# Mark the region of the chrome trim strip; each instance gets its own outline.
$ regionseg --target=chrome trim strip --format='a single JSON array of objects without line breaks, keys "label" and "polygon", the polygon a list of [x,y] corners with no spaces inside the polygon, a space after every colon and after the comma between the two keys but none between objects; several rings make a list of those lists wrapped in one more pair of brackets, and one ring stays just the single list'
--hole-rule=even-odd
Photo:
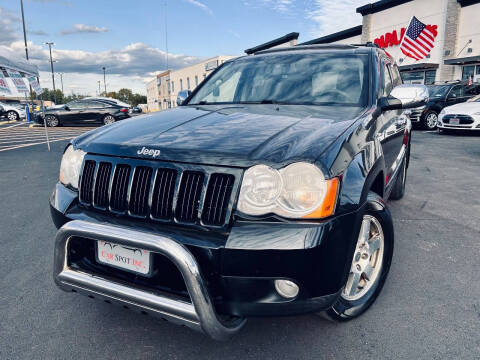
[{"label": "chrome trim strip", "polygon": [[[74,220],[61,227],[57,233],[55,243],[54,276],[55,283],[64,290],[69,291],[73,289],[83,293],[92,294],[161,314],[191,328],[202,331],[214,339],[219,340],[224,340],[229,338],[241,329],[246,319],[237,319],[227,323],[220,320],[216,313],[207,288],[195,258],[183,245],[171,239],[166,237],[122,227],[79,220]],[[75,236],[106,241],[139,248],[162,254],[171,260],[177,267],[183,276],[192,304],[182,301],[120,284],[93,274],[75,270],[68,266],[68,251],[69,239]]]}]

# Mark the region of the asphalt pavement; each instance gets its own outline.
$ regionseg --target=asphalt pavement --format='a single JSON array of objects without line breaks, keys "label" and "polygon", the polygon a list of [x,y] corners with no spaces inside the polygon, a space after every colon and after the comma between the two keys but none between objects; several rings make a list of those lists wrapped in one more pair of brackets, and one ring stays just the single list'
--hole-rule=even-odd
[{"label": "asphalt pavement", "polygon": [[193,331],[78,295],[63,292],[55,287],[52,277],[53,245],[56,230],[49,216],[48,198],[57,179],[61,154],[67,142],[63,139],[53,143],[51,152],[42,144],[0,152],[0,251],[0,359],[7,359],[140,359],[417,359],[480,359],[480,135],[440,135],[436,132],[417,132],[413,134],[411,159],[405,199],[388,203],[394,217],[396,240],[393,263],[383,292],[369,311],[359,318],[347,323],[333,323],[314,315],[292,317],[251,319],[240,333],[228,342],[219,343]]}]

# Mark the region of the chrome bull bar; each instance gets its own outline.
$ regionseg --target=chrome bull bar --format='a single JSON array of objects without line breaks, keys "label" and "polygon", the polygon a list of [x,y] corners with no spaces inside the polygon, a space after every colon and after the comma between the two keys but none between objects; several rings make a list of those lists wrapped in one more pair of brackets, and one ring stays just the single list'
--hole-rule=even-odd
[{"label": "chrome bull bar", "polygon": [[[183,325],[202,332],[217,340],[226,340],[239,331],[246,319],[237,319],[227,322],[221,320],[216,313],[198,265],[195,259],[188,249],[176,241],[166,237],[122,227],[79,220],[75,220],[67,223],[58,230],[55,243],[54,276],[55,283],[64,291],[74,291],[127,305],[159,316],[175,323]],[[96,240],[100,240],[143,249],[164,255],[176,265],[182,275],[192,302],[183,301],[176,298],[160,295],[113,281],[97,275],[73,269],[68,266],[68,254],[69,240],[76,236]]]}]

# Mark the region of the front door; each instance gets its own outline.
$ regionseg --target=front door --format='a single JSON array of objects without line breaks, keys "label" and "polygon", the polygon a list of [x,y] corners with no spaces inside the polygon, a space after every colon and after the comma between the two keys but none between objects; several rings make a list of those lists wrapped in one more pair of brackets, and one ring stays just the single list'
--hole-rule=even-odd
[{"label": "front door", "polygon": [[466,101],[464,93],[464,87],[460,85],[455,85],[449,92],[447,95],[446,102],[446,106],[450,106],[459,103]]},{"label": "front door", "polygon": [[67,104],[68,109],[63,109],[60,115],[62,123],[67,124],[77,123],[81,122],[85,119],[86,115],[87,106],[85,101],[77,100],[79,101],[74,101]]}]

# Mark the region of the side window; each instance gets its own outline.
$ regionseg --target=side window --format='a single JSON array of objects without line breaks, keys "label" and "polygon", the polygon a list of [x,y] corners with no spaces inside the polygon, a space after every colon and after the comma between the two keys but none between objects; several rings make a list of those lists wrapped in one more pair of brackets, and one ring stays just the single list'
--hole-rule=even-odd
[{"label": "side window", "polygon": [[402,84],[402,80],[398,69],[397,65],[394,65],[390,67],[391,75],[392,75],[393,83],[394,87]]},{"label": "side window", "polygon": [[381,71],[382,71],[383,85],[383,96],[388,96],[390,93],[393,87],[393,84],[390,73],[386,65],[382,62]]},{"label": "side window", "polygon": [[478,95],[480,92],[479,93],[480,88],[480,85],[472,85],[465,88],[465,95],[470,97],[473,96]]},{"label": "side window", "polygon": [[98,102],[94,101],[89,101],[88,104],[88,108],[93,108],[97,109],[104,108],[106,105],[103,103]]},{"label": "side window", "polygon": [[82,110],[86,108],[86,103],[82,101],[76,101],[74,102],[68,104],[70,105],[68,105],[71,110]]},{"label": "side window", "polygon": [[453,87],[448,96],[449,97],[455,98],[462,97],[463,95],[463,87],[461,86],[456,86],[454,87]]}]

